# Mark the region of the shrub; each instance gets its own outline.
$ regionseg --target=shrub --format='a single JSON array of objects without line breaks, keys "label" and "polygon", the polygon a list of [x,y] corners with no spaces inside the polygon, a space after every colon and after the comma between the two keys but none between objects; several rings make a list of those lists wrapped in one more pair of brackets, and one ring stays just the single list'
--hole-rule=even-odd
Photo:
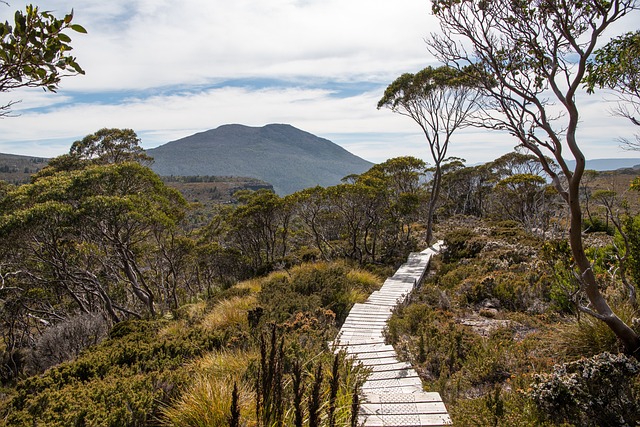
[{"label": "shrub", "polygon": [[608,235],[613,236],[615,232],[615,229],[612,223],[607,223],[598,217],[594,217],[590,218],[588,217],[583,219],[582,224],[584,233],[590,233],[603,232]]},{"label": "shrub", "polygon": [[234,336],[239,332],[222,330],[209,331],[201,327],[181,329],[165,328],[172,322],[131,320],[117,324],[111,331],[110,338],[84,352],[74,361],[63,363],[50,369],[40,376],[32,376],[18,383],[15,395],[0,412],[0,418],[6,419],[6,426],[39,425],[56,426],[79,425],[131,426],[143,425],[158,415],[161,406],[173,399],[190,377],[185,367],[186,362],[234,341]]},{"label": "shrub", "polygon": [[483,249],[485,242],[484,238],[478,235],[470,229],[464,228],[459,228],[449,232],[445,235],[443,240],[446,249],[443,254],[444,262],[448,263],[452,263],[464,258],[470,258],[478,254]]},{"label": "shrub", "polygon": [[621,354],[602,353],[593,357],[555,366],[552,373],[535,375],[529,395],[547,417],[556,421],[563,420],[585,426],[633,426],[640,422],[640,412],[637,405],[639,397],[638,376],[640,372],[640,362]]},{"label": "shrub", "polygon": [[507,392],[498,386],[491,391],[480,397],[470,399],[458,400],[455,406],[449,406],[448,408],[455,425],[466,426],[497,426],[538,427],[552,425],[539,418],[537,409],[530,400],[518,393]]},{"label": "shrub", "polygon": [[280,323],[286,321],[298,312],[314,312],[318,309],[329,309],[335,313],[337,325],[343,324],[353,303],[360,298],[360,293],[367,292],[375,286],[375,281],[382,282],[375,277],[360,270],[354,270],[342,263],[316,263],[303,265],[293,268],[289,273],[281,272],[273,273],[263,280],[261,291],[258,298],[259,304],[264,308],[266,316],[265,320]]},{"label": "shrub", "polygon": [[108,325],[104,318],[97,314],[88,313],[75,316],[66,321],[45,330],[38,340],[31,356],[31,366],[34,371],[39,372],[65,361],[71,360],[80,355],[80,352],[88,346],[97,344],[107,336]]}]

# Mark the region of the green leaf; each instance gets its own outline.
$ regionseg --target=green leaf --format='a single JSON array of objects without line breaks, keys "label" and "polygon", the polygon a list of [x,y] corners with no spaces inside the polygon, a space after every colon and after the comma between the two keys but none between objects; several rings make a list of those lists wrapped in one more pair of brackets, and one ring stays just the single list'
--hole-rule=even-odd
[{"label": "green leaf", "polygon": [[58,33],[58,37],[60,41],[67,43],[71,42],[71,38],[65,34],[64,33],[60,33],[59,35]]},{"label": "green leaf", "polygon": [[82,26],[78,24],[74,24],[70,26],[71,29],[77,32],[85,34],[87,33],[86,29]]}]

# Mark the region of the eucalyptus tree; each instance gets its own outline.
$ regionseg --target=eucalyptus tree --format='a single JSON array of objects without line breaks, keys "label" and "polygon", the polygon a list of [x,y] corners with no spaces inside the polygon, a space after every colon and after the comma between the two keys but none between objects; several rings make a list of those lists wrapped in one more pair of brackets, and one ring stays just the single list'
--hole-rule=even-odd
[{"label": "eucalyptus tree", "polygon": [[[15,11],[13,23],[8,21],[0,22],[0,92],[7,92],[26,87],[38,87],[51,92],[56,92],[62,77],[83,74],[84,70],[80,67],[75,58],[68,53],[73,49],[70,44],[71,40],[66,31],[68,30],[80,33],[87,33],[81,25],[73,23],[73,12],[67,14],[61,19],[56,18],[52,13],[45,11],[40,11],[38,7],[29,4],[24,11]],[[0,118],[9,115],[11,108],[16,102],[12,101],[0,106]]]},{"label": "eucalyptus tree", "polygon": [[300,230],[320,253],[321,258],[328,261],[333,259],[336,254],[336,241],[338,240],[337,223],[335,212],[329,198],[330,190],[325,189],[324,187],[316,186],[297,192],[292,195],[294,201],[295,217],[296,221],[300,223]]},{"label": "eucalyptus tree", "polygon": [[354,260],[362,264],[376,261],[378,254],[378,245],[379,227],[382,220],[382,215],[379,208],[382,202],[382,196],[380,183],[369,179],[364,182],[357,177],[356,182],[337,185],[327,188],[327,196],[334,212],[334,217],[338,239],[335,243],[335,248],[340,256]]},{"label": "eucalyptus tree", "polygon": [[80,160],[86,160],[94,164],[113,164],[134,161],[146,166],[150,165],[153,159],[144,153],[144,151],[140,144],[142,142],[133,129],[103,128],[92,134],[86,136],[81,140],[75,141],[72,145],[69,151],[69,155]]},{"label": "eucalyptus tree", "polygon": [[238,206],[224,210],[213,220],[222,224],[218,234],[222,234],[222,241],[241,252],[249,261],[254,274],[267,271],[277,263],[284,261],[289,251],[289,241],[290,223],[293,211],[289,198],[282,198],[270,190],[261,189],[257,191],[245,190],[237,192],[234,196],[239,202]]},{"label": "eucalyptus tree", "polygon": [[502,219],[508,219],[519,222],[529,231],[538,230],[546,231],[553,212],[550,207],[553,196],[549,191],[547,184],[544,178],[538,175],[525,173],[526,174],[515,174],[498,181],[493,191],[493,199],[495,204],[494,215]]},{"label": "eucalyptus tree", "polygon": [[[576,276],[590,303],[581,309],[604,321],[624,344],[628,351],[637,355],[640,348],[640,336],[616,315],[603,295],[586,253],[582,233],[582,210],[580,204],[580,183],[585,170],[585,157],[581,148],[579,129],[580,119],[580,103],[578,93],[586,75],[588,60],[594,53],[601,37],[612,24],[639,7],[636,0],[570,0],[499,1],[495,0],[471,1],[433,0],[432,9],[440,24],[441,32],[432,34],[428,42],[431,51],[446,65],[463,70],[471,69],[470,77],[477,78],[488,102],[477,117],[477,124],[486,128],[510,132],[526,150],[536,155],[566,204],[570,213],[569,241],[576,269]],[[550,156],[560,168],[556,172],[545,156]],[[572,167],[564,157],[569,155],[576,163]]]},{"label": "eucalyptus tree", "polygon": [[48,175],[61,171],[79,170],[91,165],[104,165],[128,162],[135,162],[148,167],[154,160],[146,154],[141,146],[141,141],[133,129],[104,128],[73,143],[68,153],[54,158],[49,161],[48,166],[38,173],[36,177]]},{"label": "eucalyptus tree", "polygon": [[473,86],[476,80],[468,78],[466,74],[450,66],[442,66],[437,68],[427,67],[415,74],[405,73],[388,86],[378,104],[378,108],[386,107],[397,113],[410,117],[420,126],[427,140],[434,165],[434,171],[431,187],[431,194],[427,214],[427,243],[431,243],[433,236],[433,218],[439,195],[442,176],[441,166],[446,157],[449,144],[453,133],[457,130],[468,126],[467,118],[478,108],[479,93]]},{"label": "eucalyptus tree", "polygon": [[421,218],[427,199],[427,193],[425,187],[426,164],[423,160],[410,156],[404,156],[390,159],[382,163],[374,165],[371,169],[358,177],[355,182],[360,184],[378,188],[378,192],[370,193],[379,197],[378,203],[374,205],[377,217],[381,219],[378,223],[375,235],[380,241],[380,245],[384,256],[387,260],[396,257],[406,257],[407,251],[415,249],[415,238],[414,234],[415,225]]},{"label": "eucalyptus tree", "polygon": [[[8,193],[3,202],[0,220],[0,240],[12,243],[13,250],[3,259],[5,270],[13,272],[13,282],[27,293],[40,293],[42,298],[30,314],[38,313],[45,323],[65,318],[74,312],[102,312],[114,322],[133,316],[155,315],[162,293],[158,282],[151,280],[149,268],[142,255],[153,249],[150,245],[159,229],[175,227],[182,217],[186,208],[186,201],[174,190],[169,188],[149,169],[133,162],[108,165],[94,165],[81,170],[65,171],[41,177]],[[42,306],[46,301],[48,308]]]}]

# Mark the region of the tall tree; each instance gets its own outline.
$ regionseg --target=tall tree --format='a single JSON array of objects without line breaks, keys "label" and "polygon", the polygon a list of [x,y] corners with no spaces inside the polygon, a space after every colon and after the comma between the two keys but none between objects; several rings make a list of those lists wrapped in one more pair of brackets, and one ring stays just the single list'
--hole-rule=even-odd
[{"label": "tall tree", "polygon": [[[594,52],[598,41],[608,27],[622,17],[638,8],[636,0],[554,0],[510,1],[434,0],[432,8],[441,25],[441,34],[432,34],[428,42],[430,48],[445,64],[459,68],[467,66],[473,69],[489,100],[477,124],[491,129],[506,130],[516,137],[522,146],[537,156],[569,208],[570,220],[569,240],[580,284],[589,301],[589,306],[581,308],[605,322],[621,340],[628,351],[640,357],[640,338],[636,332],[616,315],[603,295],[586,253],[582,236],[582,214],[579,197],[581,180],[585,170],[585,158],[579,142],[580,105],[576,96],[586,74],[588,60]],[[557,173],[544,154],[549,153],[560,168]],[[575,166],[571,167],[565,158],[568,153],[575,161]]]},{"label": "tall tree", "polygon": [[[73,12],[66,15],[60,20],[47,11],[40,11],[36,6],[28,5],[24,11],[16,11],[13,24],[0,22],[0,92],[6,92],[25,87],[40,87],[47,91],[56,92],[62,77],[85,73],[74,57],[69,54],[72,49],[70,44],[71,39],[64,31],[69,30],[81,33],[86,33],[85,29],[80,25],[72,23],[73,17]],[[0,106],[0,117],[8,116],[15,101]]]},{"label": "tall tree", "polygon": [[386,107],[397,113],[410,117],[420,126],[427,140],[434,163],[434,172],[431,188],[431,195],[428,207],[427,218],[427,243],[431,243],[433,236],[433,218],[440,191],[442,172],[441,166],[446,157],[448,148],[453,132],[468,125],[466,120],[478,107],[479,92],[472,87],[474,80],[467,78],[466,74],[449,65],[436,68],[428,67],[415,74],[405,73],[388,86],[383,96],[378,103],[378,108]]},{"label": "tall tree", "polygon": [[426,164],[423,160],[408,156],[389,159],[382,163],[375,165],[356,179],[356,184],[364,184],[379,190],[372,193],[379,201],[371,207],[376,209],[369,216],[377,215],[381,219],[370,234],[379,238],[382,255],[387,260],[394,257],[402,258],[406,257],[408,251],[415,249],[413,226],[419,219],[427,200],[427,192],[425,186],[425,174]]},{"label": "tall tree", "polygon": [[62,155],[49,160],[48,166],[35,176],[39,177],[52,174],[62,171],[80,170],[91,165],[100,165],[117,164],[127,162],[136,162],[144,166],[148,166],[153,163],[153,159],[145,153],[140,144],[142,142],[133,129],[103,128],[92,134],[86,136],[82,139],[74,142],[71,147],[68,154]]}]

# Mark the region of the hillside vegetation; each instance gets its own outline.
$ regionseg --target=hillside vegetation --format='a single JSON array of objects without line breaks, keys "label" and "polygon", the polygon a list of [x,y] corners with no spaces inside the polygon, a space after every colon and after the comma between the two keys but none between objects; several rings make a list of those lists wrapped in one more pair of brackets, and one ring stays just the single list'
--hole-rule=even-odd
[{"label": "hillside vegetation", "polygon": [[48,160],[44,158],[6,154],[0,153],[0,179],[12,184],[21,184],[28,183],[32,175],[38,172],[47,165]]},{"label": "hillside vegetation", "polygon": [[[74,144],[69,154],[51,160],[27,185],[0,187],[1,280],[0,285],[0,425],[105,425],[116,426],[197,425],[266,426],[277,425],[350,426],[358,407],[357,390],[368,373],[328,347],[353,304],[362,301],[414,251],[424,248],[424,221],[431,175],[423,161],[410,157],[393,158],[335,186],[310,188],[282,197],[266,189],[236,191],[231,202],[203,207],[204,226],[198,226],[185,199],[150,170],[133,131],[107,129]],[[633,425],[639,421],[640,363],[628,354],[604,322],[589,316],[566,238],[566,210],[534,157],[513,153],[482,166],[466,167],[461,159],[451,159],[443,164],[442,189],[436,212],[435,236],[446,244],[428,276],[407,305],[399,307],[388,325],[387,339],[419,372],[427,389],[440,392],[456,425]],[[585,214],[583,235],[594,272],[608,301],[621,319],[638,331],[637,288],[640,278],[640,220],[636,177],[629,175],[619,191],[607,186],[612,176],[594,173],[581,190]],[[126,145],[96,157],[103,136],[117,134]]]}]

